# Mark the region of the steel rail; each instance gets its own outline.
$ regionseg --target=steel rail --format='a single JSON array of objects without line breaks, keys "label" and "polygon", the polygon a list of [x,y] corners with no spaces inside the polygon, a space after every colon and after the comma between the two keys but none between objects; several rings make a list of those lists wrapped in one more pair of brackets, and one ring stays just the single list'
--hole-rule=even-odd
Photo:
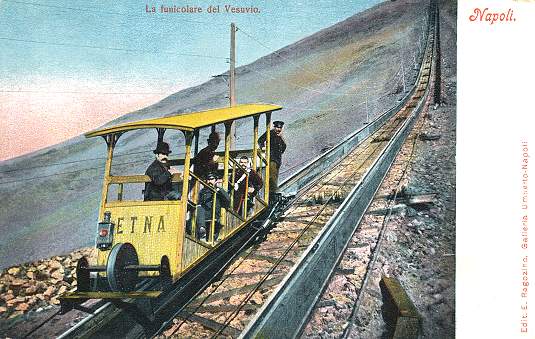
[{"label": "steel rail", "polygon": [[[346,186],[348,182],[358,175],[358,171],[365,163],[369,158],[373,156],[374,152],[383,147],[378,144],[357,169],[345,179],[343,183],[339,185],[338,189],[333,192],[325,201],[322,205],[320,209],[307,224],[306,226],[299,230],[299,234],[285,250],[283,254],[279,257],[277,261],[270,269],[267,274],[262,277],[261,281],[257,283],[256,287],[252,290],[234,311],[234,313],[229,317],[227,319],[223,325],[213,337],[216,338],[230,323],[241,309],[242,309],[252,296],[254,292],[262,288],[262,283],[266,281],[275,271],[277,267],[284,259],[297,243],[321,215],[332,202],[335,197],[336,193],[342,191],[342,188]],[[337,168],[338,175],[339,174],[344,171],[353,164],[347,163],[349,164],[342,165],[340,169]],[[333,178],[321,183],[321,188],[328,185],[332,179],[339,178],[335,175]],[[358,154],[363,154],[371,148],[372,144],[370,144]],[[389,130],[385,130],[381,134],[390,132]],[[400,126],[394,126],[395,129]]]},{"label": "steel rail", "polygon": [[[369,149],[373,149],[371,153],[365,159],[361,160],[362,164],[357,169],[353,169],[351,174],[345,180],[343,184],[339,184],[335,185],[338,189],[327,200],[322,209],[316,213],[314,219],[321,214],[323,210],[329,203],[334,197],[337,192],[341,191],[343,186],[344,187],[348,185],[346,183],[353,179],[354,176],[359,176],[358,171],[366,162],[371,157],[375,157],[376,152],[382,150],[384,146],[379,143],[376,144],[378,146],[374,147],[372,146],[376,143],[370,142],[364,149],[359,152],[357,152],[358,156],[365,153],[369,153]],[[312,198],[309,194],[309,189],[313,189],[315,191],[321,191],[323,187],[330,186],[333,179],[337,180],[339,179],[336,174],[333,176],[333,172],[329,172],[327,173],[323,173],[320,177],[320,179],[326,176],[332,177],[324,181],[319,182],[319,188],[315,186],[301,190],[298,195],[302,196],[308,193],[309,198],[305,199],[305,202],[301,201],[291,206],[297,207],[301,206],[305,203]],[[379,135],[374,135],[374,137],[380,139],[384,135],[389,136],[400,127],[405,118],[402,111],[397,113],[402,116],[393,120],[391,125],[387,125],[388,128],[382,128]],[[256,287],[253,291],[249,292],[247,297],[241,302],[239,306],[234,312],[235,317],[239,311],[244,305],[252,295],[253,292],[262,286],[262,281],[257,283]],[[347,167],[352,167],[355,163],[345,161],[347,163],[338,165],[335,167],[335,173],[340,174],[345,171]],[[282,261],[284,257],[292,248],[292,244],[286,250],[284,254],[281,256],[277,262],[263,279],[264,281],[268,278],[270,274],[274,272],[281,259]],[[234,317],[232,316],[226,320],[217,331],[219,332],[214,335],[216,336],[224,331]],[[295,239],[293,243],[299,240],[304,233],[308,227],[305,227],[295,231],[300,231],[300,235]],[[177,332],[180,326],[174,329],[173,333]],[[314,223],[314,220],[310,220],[309,224]],[[299,201],[299,199],[295,199],[295,201]],[[384,139],[389,140],[389,137]],[[356,157],[353,154],[352,157]],[[354,186],[351,183],[350,186]],[[284,247],[280,248],[284,250]]]},{"label": "steel rail", "polygon": [[[405,162],[405,166],[401,175],[397,181],[395,188],[394,194],[391,198],[387,200],[387,205],[388,211],[382,222],[377,239],[375,248],[373,249],[371,258],[368,263],[365,275],[360,288],[357,288],[353,282],[350,283],[358,290],[357,297],[353,305],[352,311],[341,338],[344,339],[348,338],[352,331],[362,300],[362,298],[365,292],[368,281],[371,275],[380,251],[385,232],[386,232],[388,224],[392,215],[392,208],[395,204],[396,200],[401,188],[401,183],[407,172],[409,166],[414,154],[416,141],[421,132],[422,125],[421,123],[412,143],[411,152],[408,159]],[[426,92],[429,93],[429,88]]]}]

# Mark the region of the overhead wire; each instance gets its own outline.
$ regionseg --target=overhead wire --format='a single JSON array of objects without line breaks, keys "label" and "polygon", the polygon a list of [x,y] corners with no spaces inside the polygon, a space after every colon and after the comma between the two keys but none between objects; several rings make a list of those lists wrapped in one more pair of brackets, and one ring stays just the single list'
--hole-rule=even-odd
[{"label": "overhead wire", "polygon": [[344,96],[350,96],[350,94],[330,93],[323,91],[311,88],[311,87],[301,85],[294,82],[283,79],[278,79],[266,73],[266,72],[255,70],[251,68],[246,68],[247,70],[261,75],[269,78],[276,81],[281,82],[288,83],[293,85],[296,87],[304,89],[308,91],[319,93],[325,95],[333,96],[337,97]]},{"label": "overhead wire", "polygon": [[[287,173],[292,170],[306,163],[316,157],[314,156],[309,158],[305,159],[294,165],[281,171],[281,174]],[[325,111],[329,111],[342,110],[346,111],[348,109],[316,109],[302,108],[298,108],[301,110],[310,110]],[[369,100],[368,102],[378,101],[379,100],[392,94],[388,93],[375,99]],[[397,79],[397,75],[401,69],[400,67],[392,79],[393,80]],[[365,104],[365,102],[362,102],[351,108],[355,108]],[[394,88],[399,83],[399,79],[394,85]]]},{"label": "overhead wire", "polygon": [[[103,167],[93,167],[85,168],[64,172],[54,173],[46,175],[27,178],[23,178],[15,180],[7,181],[0,182],[0,185],[8,184],[46,178],[54,176],[64,175],[87,171],[92,170],[100,169]],[[0,174],[4,174],[26,170],[31,170],[41,168],[65,165],[87,161],[106,160],[106,157],[96,157],[98,158],[86,159],[75,160],[68,162],[58,163],[46,165],[35,166],[26,168],[22,168],[12,169],[0,172]],[[148,154],[139,160],[129,162],[117,163],[112,162],[112,166],[119,166],[130,165],[140,163],[146,163],[149,159],[153,157],[151,154]],[[114,155],[114,158],[121,156],[126,156],[138,154],[143,153],[150,153],[152,150],[145,150],[143,151],[133,152],[124,154]],[[236,145],[240,147],[247,145],[243,143]],[[184,155],[184,153],[178,153],[178,155]]]},{"label": "overhead wire", "polygon": [[[20,171],[25,170],[31,170],[41,168],[66,165],[88,161],[102,160],[106,160],[106,157],[96,157],[94,158],[82,159],[65,162],[43,165],[35,166],[31,167],[19,168],[2,171],[0,171],[0,174],[2,174]],[[145,150],[141,151],[134,152],[128,153],[126,153],[114,155],[114,158],[125,156],[133,155],[143,153],[147,153],[151,151],[152,150]]]},{"label": "overhead wire", "polygon": [[[101,157],[96,158],[76,160],[68,162],[59,163],[47,165],[36,166],[28,168],[14,169],[9,170],[5,171],[1,171],[0,174],[15,172],[21,170],[28,170],[46,167],[58,166],[81,162],[85,161],[100,160],[104,160],[107,158]],[[47,175],[10,181],[0,182],[0,185],[5,184],[20,182],[22,181],[40,179],[50,177],[54,175],[59,175],[72,174],[78,172],[98,169],[101,167],[95,167],[93,168],[89,168]],[[289,106],[286,108],[293,108],[303,110],[316,110],[321,111],[344,110],[342,109],[321,109],[305,108],[297,106]],[[138,151],[124,154],[116,155],[115,157],[125,156],[148,152],[149,151]],[[400,67],[392,79],[395,79],[399,73],[401,69]],[[358,107],[366,103],[362,102],[352,108]],[[124,163],[127,164],[132,164],[137,162]],[[113,164],[119,166],[124,164]],[[379,97],[381,98],[390,94]],[[298,165],[291,167],[294,168]],[[288,172],[286,170],[282,172]],[[369,101],[374,101],[373,99]]]},{"label": "overhead wire", "polygon": [[170,93],[158,92],[107,92],[75,91],[53,91],[31,90],[0,90],[0,93],[31,93],[54,94],[84,94],[107,95],[167,95]]},{"label": "overhead wire", "polygon": [[[284,56],[283,57],[279,51],[271,52],[289,63],[321,80],[326,81],[330,84],[335,80],[332,79],[328,79],[322,76],[317,73],[305,68],[288,58]],[[242,29],[244,28],[238,27],[238,32],[242,32],[246,36],[260,45],[265,48],[271,51],[272,49],[251,34]],[[322,91],[311,89],[308,87],[304,87],[294,83],[296,86],[325,94],[330,95],[351,95],[345,93],[339,94],[341,93],[325,93]],[[402,37],[393,41],[392,43],[396,43],[406,38]],[[357,67],[364,62],[362,60],[357,66]],[[254,72],[256,70],[248,69]]]},{"label": "overhead wire", "polygon": [[121,51],[130,52],[137,52],[153,54],[155,53],[160,54],[165,54],[177,56],[202,57],[202,58],[219,59],[227,60],[230,58],[190,53],[181,53],[169,51],[165,51],[153,50],[155,51],[138,49],[122,48],[111,47],[88,45],[67,43],[55,42],[36,40],[24,39],[5,37],[0,37],[0,40],[19,42],[41,44],[56,46],[83,48],[103,50]]},{"label": "overhead wire", "polygon": [[[276,55],[291,64],[304,71],[308,74],[312,75],[318,79],[328,82],[329,86],[334,80],[323,77],[317,73],[305,68],[288,58],[281,55],[279,51],[275,51],[271,53]],[[256,38],[251,34],[245,31],[240,27],[238,27],[238,32],[242,32],[246,36],[271,52],[273,49],[263,43],[257,38]],[[324,91],[316,90],[306,86],[302,86],[298,84],[291,82],[296,86],[308,90],[317,92],[328,95],[341,96],[346,95],[344,96],[348,96],[351,94],[342,93],[344,94],[336,93],[327,93]],[[273,80],[278,81],[278,80],[268,75],[268,77],[272,78]],[[248,68],[248,70],[259,73],[254,70]],[[356,66],[358,67],[363,61],[362,61]]]}]

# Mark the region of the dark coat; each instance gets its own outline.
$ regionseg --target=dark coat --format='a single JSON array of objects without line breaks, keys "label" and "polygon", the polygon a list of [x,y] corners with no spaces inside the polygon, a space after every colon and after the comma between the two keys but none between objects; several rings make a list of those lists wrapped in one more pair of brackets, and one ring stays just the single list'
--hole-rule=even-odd
[{"label": "dark coat", "polygon": [[[277,136],[273,128],[270,132],[270,160],[275,162],[280,168],[282,160],[282,155],[286,149],[286,144],[284,140],[281,136]],[[258,140],[259,145],[263,148],[266,141],[266,132]]]},{"label": "dark coat", "polygon": [[[212,220],[212,212],[213,200],[214,194],[212,190],[206,187],[204,187],[200,190],[199,195],[198,203],[199,209],[197,215],[197,225],[204,225]],[[228,208],[230,205],[230,197],[228,193],[222,189],[219,189],[216,194],[216,198],[215,217],[217,222],[221,215],[221,208]]]},{"label": "dark coat", "polygon": [[157,160],[155,160],[147,169],[145,173],[147,175],[151,178],[151,182],[145,183],[144,200],[164,200],[167,195],[172,189],[171,174],[166,166]]},{"label": "dark coat", "polygon": [[218,163],[213,160],[215,154],[215,150],[209,146],[207,146],[200,151],[195,157],[192,161],[192,163],[194,166],[194,171],[195,175],[196,175],[202,179],[205,179],[207,174],[211,172],[214,173],[218,170]]},{"label": "dark coat", "polygon": [[[254,197],[263,186],[263,182],[261,177],[259,176],[257,172],[250,168],[248,182],[248,187],[253,187],[255,191],[251,194],[249,194],[249,197]],[[246,190],[245,183],[245,179],[238,184],[238,190],[235,190],[234,195],[234,209],[237,211],[239,208],[241,203],[244,199]],[[237,171],[236,180],[237,182],[241,178],[244,173],[241,169]]]}]

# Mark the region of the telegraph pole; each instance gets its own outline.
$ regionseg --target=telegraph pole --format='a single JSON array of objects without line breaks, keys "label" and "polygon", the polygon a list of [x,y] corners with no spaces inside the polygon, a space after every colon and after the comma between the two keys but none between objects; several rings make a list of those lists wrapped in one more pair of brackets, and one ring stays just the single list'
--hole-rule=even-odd
[{"label": "telegraph pole", "polygon": [[[229,103],[230,107],[236,106],[235,85],[235,34],[237,30],[235,23],[231,23],[230,36],[230,54],[229,85]],[[231,133],[232,137],[231,144],[231,149],[235,149],[236,139],[236,127],[233,121],[231,128]]]}]

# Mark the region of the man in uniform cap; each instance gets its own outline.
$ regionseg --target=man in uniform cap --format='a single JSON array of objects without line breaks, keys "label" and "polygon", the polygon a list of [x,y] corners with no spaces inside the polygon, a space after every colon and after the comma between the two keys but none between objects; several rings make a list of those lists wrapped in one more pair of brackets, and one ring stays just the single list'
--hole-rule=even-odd
[{"label": "man in uniform cap", "polygon": [[[284,125],[284,121],[273,121],[273,129],[270,130],[270,164],[269,183],[269,187],[270,195],[278,192],[278,182],[279,170],[281,165],[282,159],[282,155],[286,149],[286,144],[284,139],[282,135],[282,130]],[[258,140],[260,147],[264,147],[266,140],[266,133],[264,133]]]},{"label": "man in uniform cap", "polygon": [[161,141],[153,152],[155,154],[156,158],[146,170],[145,174],[150,177],[151,181],[145,183],[144,200],[176,200],[180,199],[180,195],[178,192],[178,187],[173,187],[171,180],[172,172],[176,172],[175,170],[171,170],[167,164],[168,160],[168,156],[171,152],[169,144]]}]

